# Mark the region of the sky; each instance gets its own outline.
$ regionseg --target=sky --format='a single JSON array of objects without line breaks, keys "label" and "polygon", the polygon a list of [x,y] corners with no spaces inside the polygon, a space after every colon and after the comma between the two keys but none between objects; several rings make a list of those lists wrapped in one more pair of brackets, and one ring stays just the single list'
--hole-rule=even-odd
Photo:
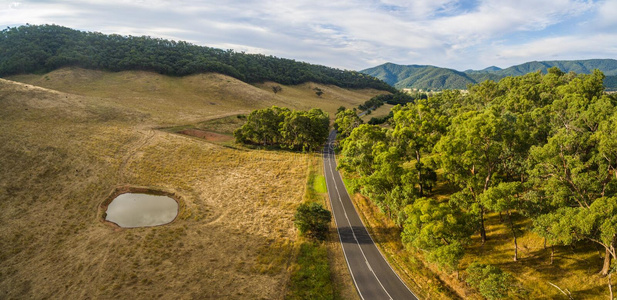
[{"label": "sky", "polygon": [[138,36],[147,35],[152,37],[187,41],[197,45],[270,55],[350,70],[360,70],[386,63],[432,65],[463,71],[469,69],[479,70],[491,66],[504,68],[530,61],[605,58],[617,59],[617,0],[334,0],[265,0],[255,1],[233,0],[72,0],[56,1],[34,0],[0,0],[0,28],[32,24],[55,24],[80,30]]}]

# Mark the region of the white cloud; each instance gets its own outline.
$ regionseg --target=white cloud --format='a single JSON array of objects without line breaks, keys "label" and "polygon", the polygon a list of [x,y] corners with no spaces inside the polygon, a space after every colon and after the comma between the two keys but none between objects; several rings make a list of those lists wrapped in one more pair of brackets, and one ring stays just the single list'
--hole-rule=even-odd
[{"label": "white cloud", "polygon": [[598,5],[598,20],[597,18],[598,25],[603,26],[601,27],[617,26],[617,1],[613,0],[605,0]]},{"label": "white cloud", "polygon": [[496,54],[504,58],[518,60],[523,60],[535,57],[536,60],[557,59],[596,58],[604,58],[613,57],[617,51],[617,33],[609,34],[604,34],[600,34],[580,36],[567,36],[553,37],[513,46],[503,47],[497,50]]},{"label": "white cloud", "polygon": [[[311,0],[267,0],[259,1],[237,0],[220,1],[178,0],[134,0],[40,1],[29,0],[4,2],[0,1],[0,26],[11,26],[28,23],[35,24],[53,23],[83,30],[136,35],[148,35],[177,40],[186,40],[201,45],[234,49],[238,51],[257,52],[349,69],[361,69],[388,61],[406,64],[429,64],[460,69],[473,68],[480,69],[490,65],[501,65],[520,59],[537,60],[552,55],[575,58],[579,55],[617,57],[615,46],[617,0],[597,2],[581,0],[481,0],[476,1],[446,0]],[[565,36],[552,30],[564,24],[569,24],[578,31]],[[599,46],[576,46],[576,41],[592,42]],[[564,47],[553,47],[554,43],[562,43]]]}]

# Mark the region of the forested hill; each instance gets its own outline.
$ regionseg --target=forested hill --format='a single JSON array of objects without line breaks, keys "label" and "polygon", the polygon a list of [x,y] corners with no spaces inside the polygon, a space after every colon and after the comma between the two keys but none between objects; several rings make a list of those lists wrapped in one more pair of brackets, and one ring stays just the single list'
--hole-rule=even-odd
[{"label": "forested hill", "polygon": [[450,69],[423,65],[400,65],[389,63],[360,71],[383,80],[397,88],[413,88],[437,90],[450,89],[466,89],[468,84],[474,84],[489,80],[497,81],[502,78],[509,76],[519,76],[538,71],[546,73],[549,68],[556,67],[565,72],[571,72],[586,74],[590,74],[593,70],[598,69],[606,75],[604,82],[607,89],[617,90],[617,60],[611,59],[594,59],[590,60],[558,61],[534,61],[502,69],[495,67],[490,67],[483,70],[469,70],[462,72]]},{"label": "forested hill", "polygon": [[71,66],[112,71],[137,70],[152,71],[167,75],[180,76],[205,72],[215,72],[231,76],[249,83],[271,81],[283,84],[297,84],[307,82],[335,85],[348,88],[373,88],[382,90],[395,91],[392,87],[383,81],[359,72],[343,70],[259,54],[248,54],[195,45],[183,41],[179,42],[144,36],[138,37],[132,36],[110,35],[94,32],[84,32],[56,25],[27,25],[4,29],[0,35],[0,77],[16,74],[46,72],[63,67]]}]

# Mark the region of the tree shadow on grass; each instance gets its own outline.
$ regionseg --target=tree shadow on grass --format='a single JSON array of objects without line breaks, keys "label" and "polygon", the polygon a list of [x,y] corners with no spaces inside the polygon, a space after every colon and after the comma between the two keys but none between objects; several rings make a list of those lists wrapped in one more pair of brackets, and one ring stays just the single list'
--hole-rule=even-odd
[{"label": "tree shadow on grass", "polygon": [[[609,296],[608,282],[606,278],[603,278],[604,282],[605,281],[603,285],[599,285],[592,288],[584,289],[585,290],[571,291],[573,299],[590,299],[594,297],[598,297],[598,295],[604,295]],[[617,292],[614,283],[613,285],[613,293]]]}]

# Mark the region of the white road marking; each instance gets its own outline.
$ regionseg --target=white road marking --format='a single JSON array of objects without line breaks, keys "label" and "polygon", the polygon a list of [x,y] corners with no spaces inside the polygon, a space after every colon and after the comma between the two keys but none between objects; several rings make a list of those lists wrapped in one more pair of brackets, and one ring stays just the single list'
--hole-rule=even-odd
[{"label": "white road marking", "polygon": [[[373,270],[359,242],[348,217],[347,212],[342,202],[340,193],[334,175],[332,168],[332,160],[329,156],[329,163],[330,171],[338,197],[339,202],[340,202],[342,207],[353,236],[362,254],[369,269],[376,279],[379,284],[387,295],[392,300],[392,298],[376,274]],[[328,154],[333,154],[330,144]],[[361,293],[359,287],[358,290],[362,299],[364,299]],[[335,220],[336,223],[336,217]],[[338,225],[337,228],[338,231]],[[344,246],[343,249],[344,251]],[[351,267],[350,270],[351,272]],[[355,283],[355,278],[354,281]]]}]

